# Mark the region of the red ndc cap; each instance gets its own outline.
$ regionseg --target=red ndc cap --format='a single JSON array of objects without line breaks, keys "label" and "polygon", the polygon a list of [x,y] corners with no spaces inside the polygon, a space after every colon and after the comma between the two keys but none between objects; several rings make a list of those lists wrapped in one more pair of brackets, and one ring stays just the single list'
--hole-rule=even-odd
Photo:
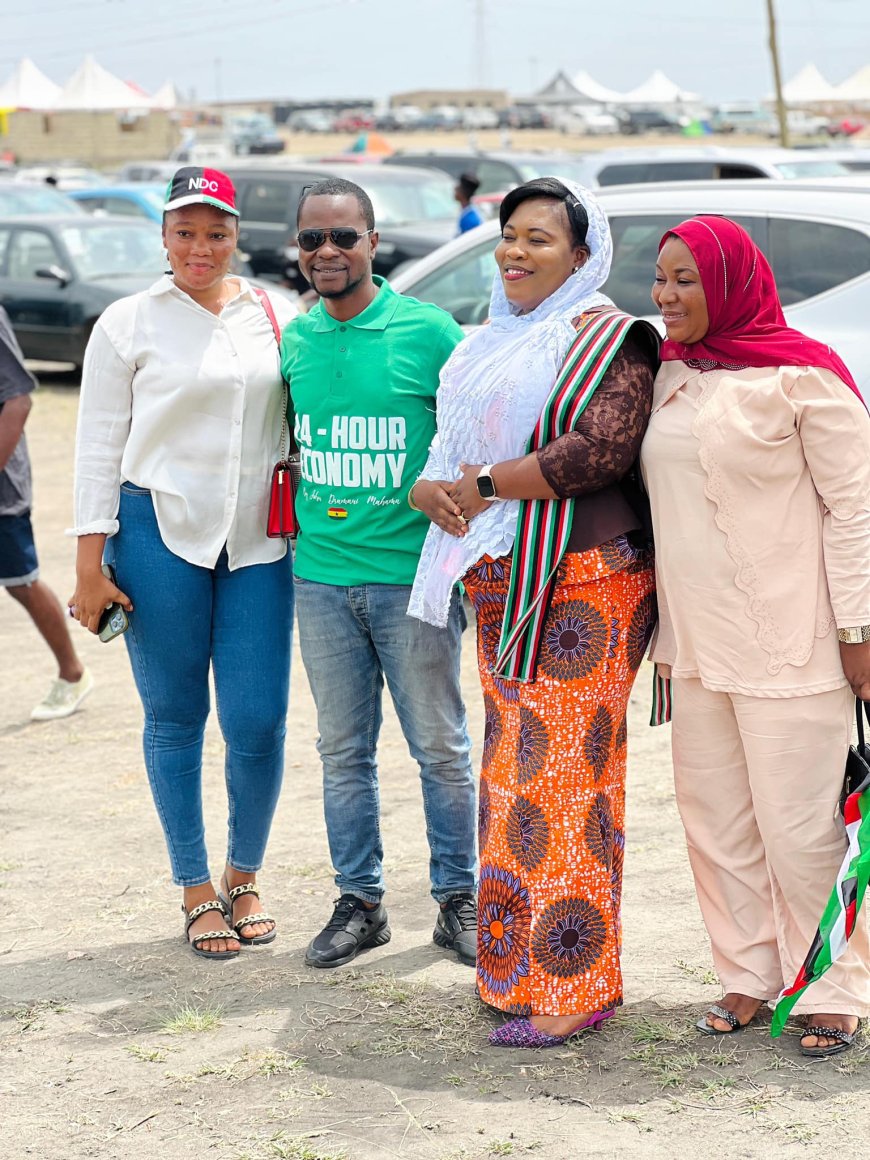
[{"label": "red ndc cap", "polygon": [[240,216],[235,204],[236,193],[231,179],[224,173],[215,169],[199,167],[184,167],[177,171],[167,186],[164,211],[168,211],[194,204],[210,204],[236,217]]}]

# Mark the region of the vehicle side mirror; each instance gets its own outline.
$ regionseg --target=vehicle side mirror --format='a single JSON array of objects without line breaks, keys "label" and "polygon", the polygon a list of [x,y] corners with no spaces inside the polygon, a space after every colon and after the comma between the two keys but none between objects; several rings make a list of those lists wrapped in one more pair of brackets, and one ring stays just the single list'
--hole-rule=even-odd
[{"label": "vehicle side mirror", "polygon": [[70,273],[55,263],[49,266],[35,269],[35,277],[37,278],[57,281],[61,287],[65,287],[72,279]]}]

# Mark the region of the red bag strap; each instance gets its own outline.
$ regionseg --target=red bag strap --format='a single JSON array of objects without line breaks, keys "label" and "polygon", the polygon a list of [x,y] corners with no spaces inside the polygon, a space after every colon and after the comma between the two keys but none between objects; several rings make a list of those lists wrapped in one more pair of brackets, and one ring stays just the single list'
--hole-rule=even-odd
[{"label": "red bag strap", "polygon": [[280,348],[281,342],[281,331],[273,308],[270,299],[265,291],[256,287],[252,287],[268,317],[274,331],[277,342]]}]

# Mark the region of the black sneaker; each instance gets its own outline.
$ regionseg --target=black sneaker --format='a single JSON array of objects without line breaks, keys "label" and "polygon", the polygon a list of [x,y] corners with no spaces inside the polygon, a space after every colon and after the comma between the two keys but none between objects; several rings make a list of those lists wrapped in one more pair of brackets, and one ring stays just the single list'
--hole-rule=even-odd
[{"label": "black sneaker", "polygon": [[438,946],[455,950],[459,959],[464,965],[476,966],[477,934],[477,905],[474,896],[470,894],[461,894],[452,897],[442,904],[439,910],[433,940]]},{"label": "black sneaker", "polygon": [[346,894],[337,899],[331,919],[324,928],[312,941],[306,950],[305,961],[308,965],[319,968],[333,968],[349,963],[365,948],[384,945],[390,941],[391,935],[387,912],[382,902],[374,909],[367,909],[361,900],[352,895]]}]

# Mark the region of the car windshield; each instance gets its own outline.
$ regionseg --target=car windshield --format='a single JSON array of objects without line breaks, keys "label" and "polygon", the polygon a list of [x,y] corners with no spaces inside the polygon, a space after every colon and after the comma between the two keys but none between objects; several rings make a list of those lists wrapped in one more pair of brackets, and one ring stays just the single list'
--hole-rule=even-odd
[{"label": "car windshield", "polygon": [[785,179],[792,179],[810,177],[830,177],[843,176],[849,174],[849,169],[839,162],[831,160],[804,160],[781,163],[776,163],[775,168]]},{"label": "car windshield", "polygon": [[365,188],[372,201],[375,213],[375,219],[379,227],[396,226],[412,222],[452,219],[458,215],[458,208],[453,196],[453,182],[447,177],[432,173],[431,178],[416,180],[392,180],[386,169],[383,174],[366,178]]},{"label": "car windshield", "polygon": [[88,228],[65,227],[59,232],[73,260],[79,277],[86,280],[128,276],[159,276],[166,267],[159,232],[152,227],[134,225],[124,226],[109,223]]},{"label": "car windshield", "polygon": [[139,196],[153,208],[162,213],[165,200],[165,194],[163,190],[144,189],[139,192]]},{"label": "car windshield", "polygon": [[0,189],[0,217],[7,217],[27,215],[58,214],[69,215],[85,212],[74,201],[50,186],[38,187],[3,185]]},{"label": "car windshield", "polygon": [[584,184],[589,178],[588,165],[578,160],[547,157],[543,155],[540,161],[530,162],[514,162],[522,175],[523,181],[528,181],[543,176],[555,176]]}]

